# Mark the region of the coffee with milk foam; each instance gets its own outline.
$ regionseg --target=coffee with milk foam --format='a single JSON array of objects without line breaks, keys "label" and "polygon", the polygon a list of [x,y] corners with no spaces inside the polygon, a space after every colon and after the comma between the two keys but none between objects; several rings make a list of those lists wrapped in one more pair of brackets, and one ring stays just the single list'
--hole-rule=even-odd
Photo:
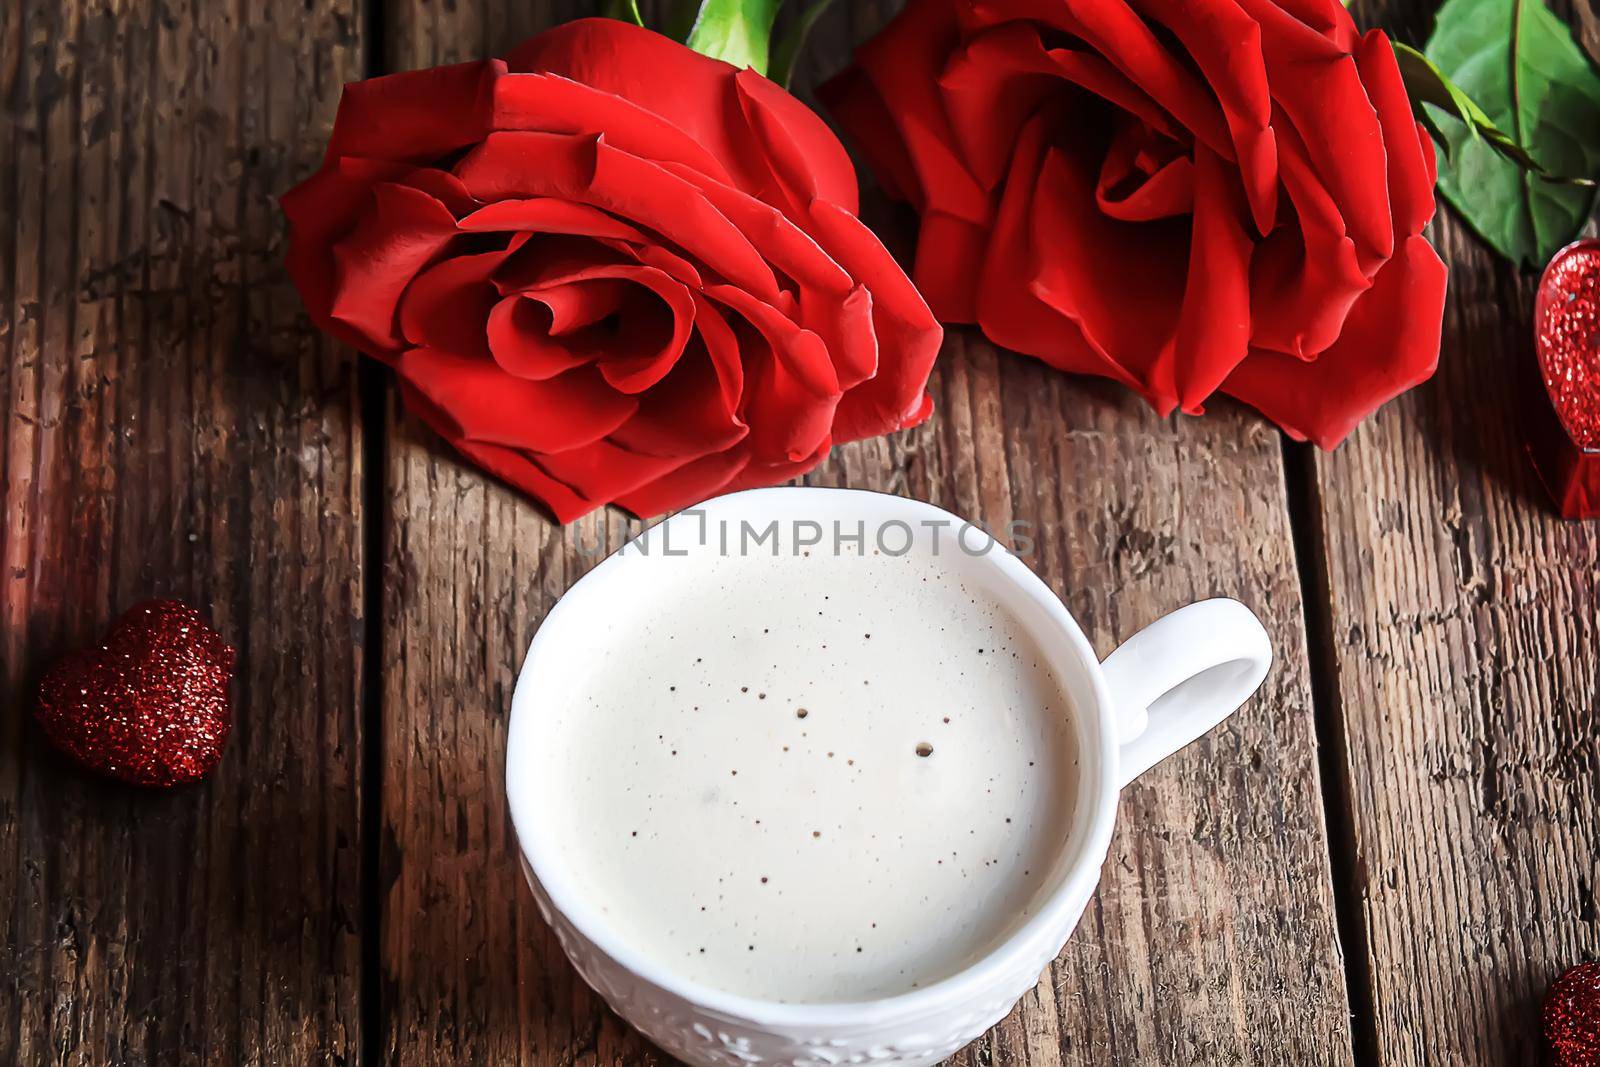
[{"label": "coffee with milk foam", "polygon": [[1076,787],[1077,759],[1069,700],[1031,636],[997,601],[961,579],[922,543],[900,557],[877,552],[869,541],[841,552],[723,554],[708,550],[654,563],[671,574],[599,625],[567,690],[539,695],[537,715],[549,718],[533,765],[542,804],[559,813],[555,841],[577,889],[630,947],[683,978],[744,996],[794,1003],[853,1001],[905,993],[956,973],[1005,938],[1034,912],[1065,845]]}]

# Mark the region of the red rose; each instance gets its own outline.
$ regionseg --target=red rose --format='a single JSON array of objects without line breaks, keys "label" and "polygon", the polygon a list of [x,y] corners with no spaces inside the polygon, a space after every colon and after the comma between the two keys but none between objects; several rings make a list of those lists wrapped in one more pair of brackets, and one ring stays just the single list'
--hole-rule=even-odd
[{"label": "red rose", "polygon": [[1413,119],[1391,47],[1376,30],[1361,37],[1339,0],[914,0],[823,93],[888,188],[922,213],[914,278],[941,320],[979,323],[990,339],[1066,370],[1109,377],[1137,390],[1165,415],[1177,406],[1193,414],[1218,389],[1256,407],[1292,434],[1331,448],[1378,405],[1430,376],[1437,362],[1446,272],[1421,232],[1434,210],[1432,145]]},{"label": "red rose", "polygon": [[908,279],[857,217],[857,187],[850,159],[819,117],[773,83],[618,20],[590,19],[553,28],[498,60],[393,75],[347,86],[322,169],[283,198],[292,229],[288,268],[318,326],[395,368],[407,406],[472,460],[543,502],[564,522],[612,501],[642,516],[678,508],[722,491],[781,482],[816,467],[832,445],[917,424],[932,410],[924,387],[942,332]]}]

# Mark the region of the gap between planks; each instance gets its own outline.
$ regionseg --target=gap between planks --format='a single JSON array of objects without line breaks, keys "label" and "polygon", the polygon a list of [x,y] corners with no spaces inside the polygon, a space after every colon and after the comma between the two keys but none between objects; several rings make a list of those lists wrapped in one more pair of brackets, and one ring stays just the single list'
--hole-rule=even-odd
[{"label": "gap between planks", "polygon": [[1338,939],[1351,1018],[1351,1044],[1356,1064],[1380,1064],[1369,946],[1361,898],[1361,860],[1355,833],[1343,706],[1333,645],[1332,588],[1328,573],[1322,524],[1323,507],[1313,445],[1282,437],[1286,502],[1304,613],[1310,691]]},{"label": "gap between planks", "polygon": [[[383,997],[382,929],[384,916],[382,875],[383,777],[384,752],[383,711],[384,574],[389,518],[386,487],[388,451],[388,392],[392,388],[386,369],[364,356],[359,356],[358,385],[361,421],[361,522],[363,615],[360,692],[362,714],[360,820],[361,859],[359,897],[362,903],[358,1005],[360,1062],[367,1067],[383,1062],[387,1019]],[[360,14],[363,49],[362,75],[369,78],[386,73],[386,23],[382,0],[363,0]]]}]

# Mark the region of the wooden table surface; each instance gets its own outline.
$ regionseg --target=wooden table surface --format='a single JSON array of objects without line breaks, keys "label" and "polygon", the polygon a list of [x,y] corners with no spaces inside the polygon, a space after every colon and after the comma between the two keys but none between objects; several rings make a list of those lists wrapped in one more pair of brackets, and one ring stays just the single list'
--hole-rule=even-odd
[{"label": "wooden table surface", "polygon": [[[0,373],[5,405],[0,583],[0,670],[8,703],[0,752],[0,1064],[662,1063],[575,978],[515,870],[502,785],[503,729],[518,658],[549,605],[592,560],[576,544],[619,544],[639,526],[610,511],[562,529],[454,456],[399,408],[387,378],[312,330],[283,271],[284,227],[274,198],[318,163],[342,83],[369,74],[490,55],[592,4],[511,0],[9,0],[0,10]],[[917,431],[843,448],[809,482],[908,493],[994,526],[1027,519],[1041,532],[1035,565],[1104,652],[1167,609],[1209,594],[1237,595],[1263,616],[1279,655],[1266,687],[1235,718],[1128,789],[1100,890],[1060,958],[998,1027],[955,1059],[960,1064],[1524,1064],[1539,1056],[1538,999],[1561,968],[1600,954],[1600,528],[1553,518],[1525,459],[1513,384],[1530,357],[1531,280],[1495,259],[1446,212],[1431,231],[1452,272],[1438,378],[1383,410],[1331,455],[1289,442],[1253,413],[1221,401],[1203,418],[1159,419],[1130,394],[999,351],[968,329],[951,331],[932,385],[938,414]],[[202,606],[240,651],[236,730],[223,764],[203,786],[141,793],[82,774],[48,749],[27,716],[39,671],[135,599],[172,595]],[[801,87],[836,69],[895,5],[846,1],[819,28]],[[1430,21],[1427,3],[1358,4],[1358,18],[1420,42]],[[899,225],[879,197],[872,218]]]}]

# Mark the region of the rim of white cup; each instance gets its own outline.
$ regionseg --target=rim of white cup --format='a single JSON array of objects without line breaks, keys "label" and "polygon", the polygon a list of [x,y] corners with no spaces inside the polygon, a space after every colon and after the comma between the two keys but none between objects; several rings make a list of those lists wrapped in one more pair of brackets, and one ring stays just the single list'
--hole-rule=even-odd
[{"label": "rim of white cup", "polygon": [[[1017,586],[1030,595],[1061,630],[1093,693],[1096,707],[1087,711],[1098,721],[1098,787],[1088,794],[1095,807],[1076,861],[1031,916],[967,967],[919,988],[884,997],[845,1001],[779,1001],[747,996],[689,979],[633,947],[611,929],[569,877],[523,780],[513,776],[513,758],[532,714],[532,677],[546,631],[558,626],[569,603],[592,580],[633,557],[613,553],[570,586],[548,613],[532,639],[513,692],[506,748],[507,800],[520,852],[554,908],[603,954],[641,980],[714,1013],[760,1025],[787,1029],[838,1028],[936,1013],[942,1005],[964,1004],[1005,974],[1019,955],[1028,954],[1036,941],[1070,934],[1079,917],[1068,915],[1097,884],[1112,834],[1119,791],[1116,782],[1117,751],[1111,698],[1093,648],[1064,604],[1041,578],[996,540],[986,558]],[[711,499],[690,509],[704,514],[765,495],[804,493],[817,496],[842,494],[878,497],[894,502],[891,506],[961,523],[967,520],[926,502],[874,491],[825,487],[787,486],[740,491]],[[685,513],[680,512],[639,534],[641,538]],[[1074,841],[1068,833],[1062,855],[1068,855]]]}]

